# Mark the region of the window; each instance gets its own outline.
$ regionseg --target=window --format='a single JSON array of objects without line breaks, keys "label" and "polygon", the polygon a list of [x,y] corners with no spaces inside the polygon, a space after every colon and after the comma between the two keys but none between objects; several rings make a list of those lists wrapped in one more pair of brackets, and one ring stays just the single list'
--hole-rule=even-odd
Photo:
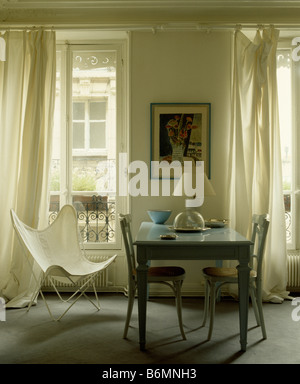
[{"label": "window", "polygon": [[125,137],[124,120],[124,94],[120,94],[124,89],[123,62],[122,57],[124,48],[122,44],[110,45],[74,45],[70,43],[57,46],[57,69],[55,119],[52,152],[52,161],[50,185],[51,194],[50,198],[49,221],[53,221],[61,207],[65,204],[72,204],[76,208],[80,231],[87,248],[114,248],[119,247],[120,236],[117,231],[116,220],[118,211],[123,210],[125,202],[117,194],[117,155],[124,146]]},{"label": "window", "polygon": [[279,106],[279,113],[281,136],[281,146],[282,168],[284,197],[286,224],[286,231],[287,247],[290,249],[299,249],[299,224],[296,219],[299,206],[299,200],[298,175],[300,168],[298,164],[296,150],[299,139],[297,135],[298,127],[297,122],[298,106],[296,102],[300,89],[299,64],[292,60],[292,49],[288,46],[287,48],[278,49],[277,60],[278,94]]},{"label": "window", "polygon": [[85,99],[87,100],[73,102],[73,150],[82,150],[88,154],[89,151],[96,150],[106,150],[106,101],[96,101],[92,99]]}]

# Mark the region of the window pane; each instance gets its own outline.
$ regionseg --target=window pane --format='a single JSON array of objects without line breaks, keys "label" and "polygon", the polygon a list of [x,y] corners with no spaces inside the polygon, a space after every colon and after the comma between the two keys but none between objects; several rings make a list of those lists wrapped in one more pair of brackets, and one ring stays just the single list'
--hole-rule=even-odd
[{"label": "window pane", "polygon": [[90,120],[106,120],[106,103],[104,102],[91,102],[90,105]]},{"label": "window pane", "polygon": [[97,123],[93,122],[91,123],[90,124],[90,148],[105,148],[106,146],[105,124],[104,122],[99,122]]},{"label": "window pane", "polygon": [[73,149],[80,149],[84,148],[84,143],[85,133],[84,128],[85,130],[85,124],[83,123],[73,123]]},{"label": "window pane", "polygon": [[73,159],[73,162],[72,187],[73,191],[96,191],[96,186],[95,173],[94,168],[88,159],[84,159],[83,157],[77,157]]},{"label": "window pane", "polygon": [[292,186],[292,142],[291,138],[292,132],[292,123],[291,116],[292,118],[291,107],[291,77],[290,56],[289,52],[281,51],[278,57],[278,67],[277,71],[278,89],[279,111],[281,138],[282,174],[283,172],[283,190],[291,190]]},{"label": "window pane", "polygon": [[85,118],[85,104],[83,103],[77,102],[73,102],[73,120],[84,120]]},{"label": "window pane", "polygon": [[113,51],[76,51],[73,55],[73,75],[74,77],[74,72],[79,71],[94,71],[98,74],[103,74],[105,78],[106,73],[115,73],[116,65],[116,53]]}]

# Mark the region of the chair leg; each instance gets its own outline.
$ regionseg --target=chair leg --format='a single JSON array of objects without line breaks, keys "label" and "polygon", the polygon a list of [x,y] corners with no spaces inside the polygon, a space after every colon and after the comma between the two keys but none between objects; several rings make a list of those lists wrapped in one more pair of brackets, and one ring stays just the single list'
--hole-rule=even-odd
[{"label": "chair leg", "polygon": [[96,299],[96,303],[88,296],[84,293],[83,292],[84,297],[89,301],[90,301],[91,304],[95,306],[94,307],[98,310],[100,310],[100,304],[99,299],[97,293],[95,299]]},{"label": "chair leg", "polygon": [[205,290],[204,307],[204,312],[202,326],[203,327],[205,326],[208,314],[209,306],[210,287],[207,279],[205,279]]},{"label": "chair leg", "polygon": [[260,323],[262,331],[263,339],[267,339],[267,337],[265,325],[263,312],[262,305],[262,298],[261,289],[262,288],[258,287],[256,289],[256,294],[258,311],[260,320]]},{"label": "chair leg", "polygon": [[251,285],[250,286],[250,292],[252,305],[254,312],[256,320],[258,326],[262,326],[261,325],[260,317],[258,312],[257,301],[255,292],[255,288]]},{"label": "chair leg", "polygon": [[101,308],[98,293],[97,295],[96,287],[94,282],[94,280],[92,284],[95,296],[96,303],[91,299],[84,293],[85,298],[91,302],[95,307],[98,310],[102,309]]},{"label": "chair leg", "polygon": [[[36,286],[34,290],[29,304],[27,309],[27,313],[29,311],[34,302],[37,298],[40,293],[41,289],[42,286],[46,278],[46,275],[44,274],[42,275],[44,276],[39,279],[37,278],[33,272],[33,276],[36,282]],[[27,260],[28,262],[28,259]]]},{"label": "chair leg", "polygon": [[131,317],[132,313],[136,289],[131,287],[129,287],[128,294],[128,298],[127,313],[125,325],[123,333],[123,338],[127,338],[127,335]]},{"label": "chair leg", "polygon": [[27,313],[29,311],[34,302],[38,296],[40,292],[39,288],[36,292],[35,290],[34,292],[31,299],[27,309]]},{"label": "chair leg", "polygon": [[93,288],[95,296],[95,298],[97,303],[97,307],[100,311],[101,308],[98,294],[96,288],[94,281],[93,284]]},{"label": "chair leg", "polygon": [[176,294],[175,298],[176,302],[176,306],[178,318],[179,326],[181,334],[183,339],[186,340],[186,338],[183,327],[182,316],[182,304],[181,291],[182,281],[176,281],[178,282],[174,282],[174,286]]},{"label": "chair leg", "polygon": [[50,316],[53,321],[57,321],[59,320],[53,317],[55,316],[53,316],[49,306],[42,292],[42,290],[40,290],[40,293],[43,300]]},{"label": "chair leg", "polygon": [[[76,294],[78,294],[78,295],[65,311],[57,318],[53,320],[58,321],[62,319],[62,318],[71,308],[82,296],[84,296],[98,309],[99,309],[95,303],[87,296],[86,297],[85,291],[76,290]],[[47,307],[49,306],[46,303]],[[49,312],[49,307],[48,310]]]},{"label": "chair leg", "polygon": [[210,340],[212,334],[214,321],[215,309],[216,293],[215,284],[214,282],[210,282],[210,319],[208,335],[207,339]]}]

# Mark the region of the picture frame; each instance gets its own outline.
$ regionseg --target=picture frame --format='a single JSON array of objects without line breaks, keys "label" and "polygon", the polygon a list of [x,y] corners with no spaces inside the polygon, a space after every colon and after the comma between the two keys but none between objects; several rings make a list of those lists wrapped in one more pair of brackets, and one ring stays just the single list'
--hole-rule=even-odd
[{"label": "picture frame", "polygon": [[[177,160],[183,165],[183,161],[191,161],[196,164],[196,161],[204,161],[204,170],[209,180],[211,173],[210,159],[211,153],[210,147],[211,143],[211,103],[150,103],[151,123],[151,162],[156,161],[161,162],[166,160],[169,164]],[[151,178],[161,178],[161,172],[153,171],[154,167],[151,170]]]}]

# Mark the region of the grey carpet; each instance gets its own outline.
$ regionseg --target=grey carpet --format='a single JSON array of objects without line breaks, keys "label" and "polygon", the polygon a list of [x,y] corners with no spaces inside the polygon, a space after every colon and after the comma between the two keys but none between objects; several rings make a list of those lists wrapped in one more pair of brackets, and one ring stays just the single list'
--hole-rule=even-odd
[{"label": "grey carpet", "polygon": [[[97,311],[84,297],[76,304],[60,322],[52,322],[40,297],[37,304],[28,312],[24,309],[6,309],[6,321],[0,321],[0,364],[170,364],[300,364],[300,323],[292,319],[292,311],[296,308],[291,305],[291,301],[286,301],[282,304],[264,304],[264,310],[268,339],[262,341],[261,328],[256,326],[253,312],[250,307],[249,318],[248,347],[245,353],[240,352],[238,313],[238,302],[226,298],[217,304],[215,323],[212,340],[206,341],[208,327],[202,328],[203,298],[183,298],[183,318],[187,340],[181,340],[173,298],[153,298],[148,302],[147,313],[147,350],[143,352],[139,351],[138,334],[137,301],[134,307],[131,324],[128,333],[128,339],[122,339],[128,298],[121,294],[107,294],[100,294],[101,310]],[[51,306],[58,315],[64,306],[54,294],[47,294]]]}]

